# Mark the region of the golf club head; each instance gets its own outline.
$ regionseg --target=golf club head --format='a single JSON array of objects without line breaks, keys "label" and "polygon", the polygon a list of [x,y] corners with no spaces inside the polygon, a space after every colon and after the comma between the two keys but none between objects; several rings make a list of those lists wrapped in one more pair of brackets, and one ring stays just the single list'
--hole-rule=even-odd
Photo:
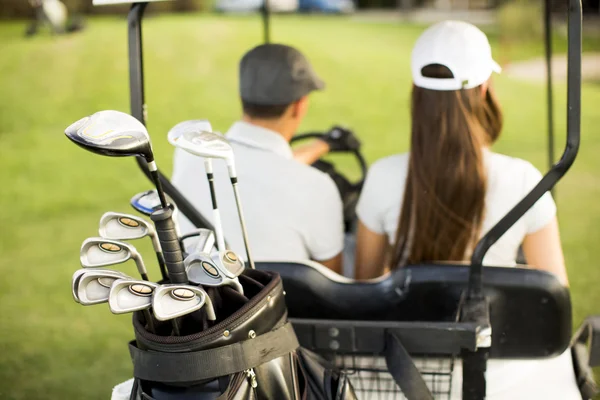
[{"label": "golf club head", "polygon": [[[137,211],[144,215],[149,216],[155,211],[162,208],[159,196],[156,190],[152,189],[144,192],[139,193],[133,196],[130,201],[130,205]],[[165,194],[167,202],[172,210],[172,216],[177,235],[181,236],[178,220],[178,209],[172,198]]]},{"label": "golf club head", "polygon": [[230,278],[236,278],[243,272],[245,267],[244,262],[236,253],[230,250],[223,252],[213,252],[211,256],[213,263],[223,266],[222,271],[224,275]]},{"label": "golf club head", "polygon": [[79,303],[79,299],[77,295],[77,286],[80,278],[82,274],[86,272],[86,270],[84,269],[80,269],[76,271],[75,272],[72,277],[72,293],[74,300],[78,303]]},{"label": "golf club head", "polygon": [[76,285],[75,283],[77,296],[80,304],[85,305],[91,305],[103,303],[108,301],[111,288],[114,282],[120,279],[129,278],[127,275],[117,271],[107,270],[84,270],[84,272],[79,276]]},{"label": "golf club head", "polygon": [[131,278],[126,278],[115,281],[110,291],[108,299],[110,309],[112,313],[117,314],[127,313],[150,308],[153,301],[153,294],[159,285],[152,282],[136,280]]},{"label": "golf club head", "polygon": [[[182,248],[185,248],[186,253],[190,254],[196,252],[211,254],[215,245],[215,236],[213,231],[205,228],[200,228],[196,230],[185,235],[180,239],[182,243]],[[185,241],[192,238],[196,238],[189,245],[185,245]]]},{"label": "golf club head", "polygon": [[133,245],[124,242],[98,237],[93,237],[85,240],[81,246],[80,255],[81,265],[85,268],[95,268],[108,266],[123,263],[132,258],[136,263],[138,270],[143,276],[147,276],[147,272],[140,255]]},{"label": "golf club head", "polygon": [[161,321],[172,319],[185,315],[205,307],[209,320],[217,320],[212,303],[206,292],[201,288],[189,285],[184,285],[170,284],[168,285],[160,285],[156,290],[153,297],[152,306],[155,317]]},{"label": "golf club head", "polygon": [[156,242],[156,232],[154,226],[142,218],[127,214],[112,212],[107,212],[100,218],[99,231],[100,236],[107,239],[120,240],[131,240],[138,239],[149,236]]},{"label": "golf club head", "polygon": [[105,156],[125,156],[142,155],[149,163],[154,160],[150,138],[144,125],[134,117],[122,112],[111,110],[97,112],[90,116],[85,117],[77,121],[66,128],[65,133],[70,140],[86,150]]},{"label": "golf club head", "polygon": [[169,130],[167,137],[170,144],[176,146],[176,140],[185,133],[193,131],[196,132],[204,132],[202,131],[212,132],[212,126],[208,120],[187,120],[179,123]]},{"label": "golf club head", "polygon": [[231,286],[236,290],[242,294],[244,294],[243,288],[238,279],[228,277],[223,274],[222,269],[218,265],[214,263],[209,254],[197,252],[189,255],[184,261],[186,267],[186,271],[189,281],[195,284],[212,287],[225,286]]},{"label": "golf club head", "polygon": [[207,158],[220,158],[226,161],[229,171],[230,176],[236,176],[234,165],[234,155],[233,150],[230,144],[224,136],[218,133],[204,131],[200,132],[194,130],[190,130],[175,138],[172,144],[192,154]]}]

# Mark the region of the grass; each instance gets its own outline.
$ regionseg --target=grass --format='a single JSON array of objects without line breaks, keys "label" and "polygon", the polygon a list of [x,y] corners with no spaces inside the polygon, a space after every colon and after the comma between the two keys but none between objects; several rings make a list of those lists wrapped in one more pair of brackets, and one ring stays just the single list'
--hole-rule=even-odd
[{"label": "grass", "polygon": [[[129,212],[128,200],[133,194],[151,187],[131,160],[97,157],[72,146],[62,133],[67,124],[100,109],[129,110],[126,22],[122,17],[91,18],[86,31],[75,36],[22,38],[25,22],[7,22],[0,24],[0,183],[0,274],[4,277],[0,282],[0,399],[108,399],[112,386],[128,378],[132,371],[126,344],[132,337],[130,316],[113,316],[105,306],[84,308],[71,301],[70,276],[78,267],[78,248],[85,237],[96,235],[99,216],[108,210]],[[273,35],[277,41],[294,44],[306,53],[328,85],[327,91],[313,95],[310,112],[302,130],[324,129],[337,122],[353,127],[362,139],[368,162],[408,148],[408,94],[410,86],[409,59],[411,47],[422,28],[417,26],[357,22],[349,18],[283,16],[273,20]],[[262,40],[258,17],[223,17],[192,15],[172,15],[147,18],[144,27],[146,78],[150,128],[159,164],[168,175],[171,171],[172,151],[165,138],[167,130],[182,119],[209,118],[215,128],[224,131],[239,115],[236,64],[245,50]],[[559,216],[573,294],[574,322],[578,324],[586,315],[600,312],[600,269],[596,265],[600,257],[600,157],[600,137],[594,133],[600,125],[600,85],[587,83],[583,88],[582,149],[575,166],[558,187]],[[546,167],[545,88],[499,76],[495,82],[506,113],[506,128],[495,150],[531,160],[542,170]],[[493,46],[503,61],[542,55],[542,43],[523,41],[508,47],[492,35]],[[566,86],[557,84],[555,105],[558,143],[564,143]],[[149,260],[152,253],[149,242],[135,243]],[[586,49],[600,49],[598,38],[586,41]],[[351,161],[339,159],[342,168],[352,172]],[[556,49],[565,49],[564,38],[557,37]],[[125,272],[135,274],[134,265],[125,264]],[[158,278],[157,269],[151,267],[151,278]]]}]

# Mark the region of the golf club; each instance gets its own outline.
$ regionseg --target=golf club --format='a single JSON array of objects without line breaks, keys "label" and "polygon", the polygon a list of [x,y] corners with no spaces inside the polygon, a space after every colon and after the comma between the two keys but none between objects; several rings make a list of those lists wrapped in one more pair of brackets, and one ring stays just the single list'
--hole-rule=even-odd
[{"label": "golf club", "polygon": [[127,277],[114,281],[108,296],[109,307],[112,313],[116,314],[120,314],[143,310],[144,315],[150,331],[153,333],[155,332],[154,323],[151,314],[148,309],[152,306],[152,296],[155,290],[158,286],[156,283],[137,280]]},{"label": "golf club", "polygon": [[[213,158],[220,158],[226,161],[227,166],[233,190],[248,262],[251,268],[255,268],[251,254],[245,221],[240,197],[238,187],[237,173],[235,167],[235,159],[232,147],[226,139],[222,135],[204,130],[202,124],[192,124],[193,121],[187,121],[177,125],[169,132],[168,139],[171,144],[197,156],[205,157],[205,166],[213,200],[213,209],[216,209],[216,200],[213,195],[214,189],[214,184],[210,181],[213,175],[212,164],[209,160]],[[224,251],[224,246],[221,246],[219,235],[219,224],[215,222],[215,229],[220,251]]]},{"label": "golf club", "polygon": [[[159,210],[162,207],[156,190],[150,190],[136,194],[132,197],[129,204],[137,211],[144,215],[149,216],[155,211]],[[170,197],[166,195],[167,201],[173,213],[172,216],[176,231],[178,236],[181,236],[178,221],[178,215],[179,211],[176,205]]]},{"label": "golf club", "polygon": [[77,295],[77,287],[79,280],[81,276],[86,270],[84,269],[80,269],[76,271],[75,272],[72,277],[72,293],[74,301],[78,302],[79,304],[79,299]]},{"label": "golf club", "polygon": [[144,125],[131,115],[117,111],[105,110],[81,119],[68,127],[65,131],[66,136],[72,141],[84,149],[101,155],[118,157],[127,156],[141,156],[147,161],[149,171],[154,182],[161,205],[161,209],[152,213],[151,218],[155,225],[169,274],[169,278],[172,282],[186,283],[185,269],[172,218],[172,211],[168,206],[160,180],[157,166],[155,162],[149,135]]},{"label": "golf club", "polygon": [[94,268],[103,267],[123,263],[130,259],[134,260],[140,274],[145,281],[149,280],[146,269],[141,256],[133,246],[127,243],[98,237],[85,239],[81,247],[80,254],[81,265],[85,268]]},{"label": "golf club", "polygon": [[111,110],[105,110],[83,118],[70,125],[65,131],[66,136],[72,141],[81,147],[97,154],[116,157],[140,155],[147,161],[162,207],[166,208],[167,204],[158,173],[158,169],[155,162],[149,135],[144,125],[134,117],[122,112]]},{"label": "golf club", "polygon": [[211,286],[213,287],[226,285],[231,286],[236,290],[242,294],[244,294],[243,288],[237,277],[230,277],[225,274],[226,270],[218,260],[213,260],[208,253],[196,252],[189,255],[184,261],[188,278],[190,282],[204,286]]},{"label": "golf club", "polygon": [[77,294],[78,302],[83,305],[93,305],[103,303],[109,301],[109,294],[112,285],[116,280],[130,277],[123,273],[118,271],[108,270],[80,270],[76,272],[82,271],[74,283],[75,293]]},{"label": "golf club", "polygon": [[189,285],[183,285],[172,284],[168,285],[160,285],[156,290],[153,297],[152,306],[155,317],[161,321],[167,320],[182,316],[205,307],[209,320],[214,321],[216,317],[212,303],[207,293],[201,288]]},{"label": "golf club", "polygon": [[[180,243],[181,247],[189,254],[196,252],[211,254],[215,244],[215,237],[213,231],[205,228],[201,228],[180,237]],[[194,237],[198,237],[193,245],[185,246],[185,240]]]},{"label": "golf club", "polygon": [[148,236],[151,238],[154,250],[155,250],[163,280],[168,278],[165,266],[165,263],[160,244],[154,226],[143,219],[132,215],[112,212],[107,212],[101,217],[99,227],[99,233],[101,237],[116,240],[133,240],[142,238]]}]

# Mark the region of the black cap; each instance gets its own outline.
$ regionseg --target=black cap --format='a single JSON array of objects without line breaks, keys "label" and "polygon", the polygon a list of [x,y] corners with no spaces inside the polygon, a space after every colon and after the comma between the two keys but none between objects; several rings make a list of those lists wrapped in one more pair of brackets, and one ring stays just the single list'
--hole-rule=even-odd
[{"label": "black cap", "polygon": [[315,90],[322,90],[325,86],[324,82],[316,75],[308,61],[299,51],[289,46],[278,44],[266,44],[255,47],[245,54],[240,63],[240,95],[243,100],[258,105],[283,105],[290,104],[311,92]]}]

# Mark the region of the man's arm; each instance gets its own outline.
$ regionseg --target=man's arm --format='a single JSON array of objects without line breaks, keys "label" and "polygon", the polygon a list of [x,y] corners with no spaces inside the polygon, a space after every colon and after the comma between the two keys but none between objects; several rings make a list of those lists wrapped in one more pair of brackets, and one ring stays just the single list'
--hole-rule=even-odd
[{"label": "man's arm", "polygon": [[294,149],[293,150],[294,158],[295,160],[307,165],[311,165],[316,161],[329,152],[329,146],[326,142],[317,139],[308,144],[300,146]]}]

